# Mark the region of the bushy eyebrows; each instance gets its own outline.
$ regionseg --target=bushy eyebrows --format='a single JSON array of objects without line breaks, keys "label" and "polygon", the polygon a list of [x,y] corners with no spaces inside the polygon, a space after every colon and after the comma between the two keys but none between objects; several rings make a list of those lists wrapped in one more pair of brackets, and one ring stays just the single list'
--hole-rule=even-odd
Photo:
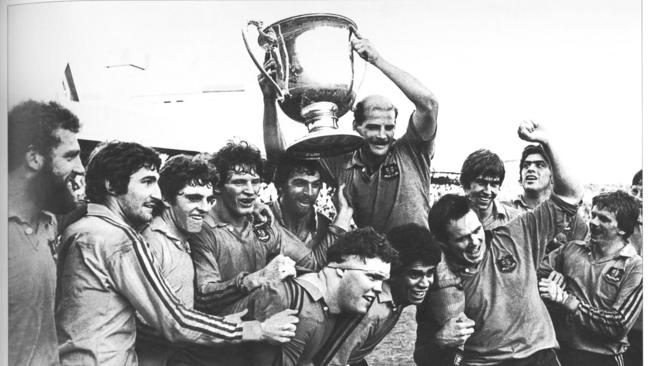
[{"label": "bushy eyebrows", "polygon": [[67,152],[63,155],[65,159],[66,158],[73,158],[79,155],[80,154],[80,150],[79,149],[75,149]]}]

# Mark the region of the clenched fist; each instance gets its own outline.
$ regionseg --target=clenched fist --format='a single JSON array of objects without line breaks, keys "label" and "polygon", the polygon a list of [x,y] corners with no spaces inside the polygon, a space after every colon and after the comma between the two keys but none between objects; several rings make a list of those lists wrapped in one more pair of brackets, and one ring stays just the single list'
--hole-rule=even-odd
[{"label": "clenched fist", "polygon": [[528,121],[523,121],[520,125],[518,129],[518,134],[521,139],[526,141],[533,142],[545,143],[548,141],[547,137],[547,133],[545,129],[538,123],[534,121],[530,120]]}]

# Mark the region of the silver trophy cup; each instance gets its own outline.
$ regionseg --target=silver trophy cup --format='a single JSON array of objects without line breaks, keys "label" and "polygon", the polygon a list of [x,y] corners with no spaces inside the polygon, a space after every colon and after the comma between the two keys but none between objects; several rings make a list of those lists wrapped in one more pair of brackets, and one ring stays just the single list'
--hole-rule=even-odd
[{"label": "silver trophy cup", "polygon": [[[338,155],[360,148],[364,139],[355,133],[338,131],[338,119],[352,108],[356,96],[354,90],[354,54],[350,42],[352,29],[357,30],[356,24],[348,18],[333,14],[305,14],[284,19],[264,28],[260,21],[248,21],[242,32],[244,42],[251,58],[262,74],[272,82],[279,96],[278,103],[283,112],[293,120],[306,124],[309,134],[291,143],[287,149],[287,153],[295,158],[310,159]],[[254,55],[247,39],[247,33],[251,26],[255,26],[259,33],[258,44],[265,52],[266,60],[272,59],[275,65],[275,72],[273,76],[268,73]]]}]

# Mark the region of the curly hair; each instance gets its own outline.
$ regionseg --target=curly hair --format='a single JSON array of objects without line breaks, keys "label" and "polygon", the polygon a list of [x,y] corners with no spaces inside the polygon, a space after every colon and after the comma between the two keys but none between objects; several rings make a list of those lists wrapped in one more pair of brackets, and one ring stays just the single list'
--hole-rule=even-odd
[{"label": "curly hair", "polygon": [[495,177],[499,179],[499,184],[502,184],[505,176],[505,169],[504,164],[498,155],[486,149],[479,149],[479,150],[472,152],[465,160],[461,168],[460,181],[464,189],[469,189],[471,182],[480,176]]},{"label": "curly hair", "polygon": [[596,208],[605,210],[614,213],[618,224],[618,228],[624,231],[624,239],[627,239],[633,233],[638,220],[640,209],[639,202],[631,195],[621,190],[605,192],[599,194],[592,199],[592,208]]},{"label": "curly hair", "polygon": [[286,184],[293,175],[300,173],[311,175],[315,175],[318,173],[323,180],[324,176],[321,165],[318,160],[306,160],[296,159],[285,155],[280,159],[274,179],[274,185],[278,188]]},{"label": "curly hair", "polygon": [[447,227],[450,221],[458,220],[467,214],[468,214],[471,209],[471,202],[466,196],[462,196],[455,194],[446,194],[439,199],[430,209],[428,217],[429,229],[436,239],[444,243],[448,240],[447,233]]},{"label": "curly hair", "polygon": [[403,268],[412,265],[417,262],[427,265],[437,265],[441,259],[441,249],[440,245],[433,237],[428,229],[419,225],[414,223],[410,223],[393,228],[387,234],[388,240],[393,248],[398,252],[398,256],[397,260],[393,262],[391,269],[392,274],[396,274],[402,271]]},{"label": "curly hair", "polygon": [[348,256],[358,256],[363,261],[370,258],[378,258],[384,262],[391,263],[397,258],[398,254],[391,246],[386,236],[377,232],[371,227],[365,227],[342,234],[331,247],[327,250],[327,262],[343,263]]},{"label": "curly hair", "polygon": [[524,164],[525,160],[528,156],[533,154],[537,154],[541,155],[550,169],[552,169],[549,158],[547,154],[541,145],[531,144],[525,147],[522,152],[521,158],[519,164],[519,179],[521,183],[522,178],[521,174]]},{"label": "curly hair", "polygon": [[45,157],[49,158],[51,151],[62,141],[54,134],[57,129],[64,129],[75,133],[79,133],[80,125],[78,117],[61,105],[53,101],[47,103],[28,100],[15,105],[8,113],[8,144],[9,158],[8,165],[10,172],[22,164],[26,152],[33,149]]},{"label": "curly hair", "polygon": [[91,154],[86,173],[86,195],[90,202],[95,203],[105,203],[108,193],[106,188],[105,181],[109,182],[110,186],[118,196],[127,192],[130,176],[142,168],[145,167],[158,170],[161,164],[161,160],[158,154],[154,149],[130,142],[111,141],[102,143],[95,148]]},{"label": "curly hair", "polygon": [[233,171],[237,167],[243,168],[245,172],[254,172],[259,175],[263,175],[264,163],[259,149],[245,141],[237,141],[229,140],[224,147],[210,157],[209,161],[216,169],[219,180],[217,185],[222,186],[229,180],[229,172]]},{"label": "curly hair", "polygon": [[169,203],[175,203],[178,194],[185,186],[190,185],[209,186],[214,187],[218,182],[218,177],[214,166],[208,162],[209,155],[199,153],[193,156],[182,154],[174,156],[165,161],[160,170],[160,175],[158,183],[161,190],[162,197]]}]

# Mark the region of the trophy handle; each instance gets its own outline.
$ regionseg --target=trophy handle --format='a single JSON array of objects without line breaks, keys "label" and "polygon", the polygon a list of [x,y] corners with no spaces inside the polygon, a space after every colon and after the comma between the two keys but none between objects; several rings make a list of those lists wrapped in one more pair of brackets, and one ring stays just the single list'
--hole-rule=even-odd
[{"label": "trophy handle", "polygon": [[[367,68],[368,63],[361,58],[356,56],[351,43],[351,39],[353,35],[359,36],[356,27],[349,26],[349,33],[348,40],[350,48],[351,74],[352,76],[350,84],[349,93],[352,92],[357,95],[359,90],[365,79]],[[356,74],[355,65],[355,58],[359,60],[363,61],[363,68],[360,81]]]},{"label": "trophy handle", "polygon": [[[255,65],[268,81],[270,81],[275,88],[279,95],[278,100],[282,101],[288,93],[287,91],[282,89],[277,83],[262,66],[255,56],[252,51],[247,37],[248,31],[250,26],[255,26],[260,35],[264,36],[266,38],[270,38],[273,36],[263,33],[262,28],[262,22],[260,21],[251,20],[246,22],[243,26],[241,31],[243,40],[248,53]],[[280,69],[282,68],[282,65],[275,64]],[[279,70],[277,71],[284,74],[283,70]],[[271,50],[267,50],[268,52],[272,52]]]}]

